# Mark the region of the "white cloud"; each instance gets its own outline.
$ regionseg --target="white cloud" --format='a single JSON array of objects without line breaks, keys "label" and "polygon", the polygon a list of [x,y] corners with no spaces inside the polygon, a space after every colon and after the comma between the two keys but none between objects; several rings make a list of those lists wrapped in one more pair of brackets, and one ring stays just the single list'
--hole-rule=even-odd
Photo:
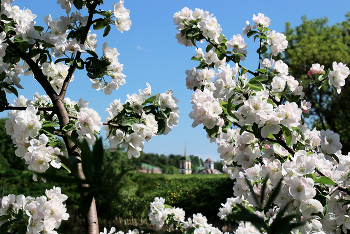
[{"label": "white cloud", "polygon": [[144,51],[148,51],[140,46],[137,46],[136,49],[139,50]]}]

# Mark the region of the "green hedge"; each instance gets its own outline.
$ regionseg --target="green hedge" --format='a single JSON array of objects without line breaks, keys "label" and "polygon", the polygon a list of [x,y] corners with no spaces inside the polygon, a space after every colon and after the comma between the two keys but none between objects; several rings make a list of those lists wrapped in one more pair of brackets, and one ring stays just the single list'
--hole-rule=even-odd
[{"label": "green hedge", "polygon": [[116,203],[112,204],[112,208],[115,212],[116,216],[124,218],[135,218],[133,219],[147,218],[149,211],[149,204],[156,197],[163,197],[169,205],[182,208],[186,211],[187,218],[192,214],[201,213],[206,216],[210,220],[215,221],[219,221],[217,214],[222,203],[225,203],[227,198],[233,196],[233,189],[232,191],[233,182],[228,175],[198,175],[194,174],[188,175],[177,175],[147,174],[135,173],[130,179],[130,186],[123,189],[121,199]]}]

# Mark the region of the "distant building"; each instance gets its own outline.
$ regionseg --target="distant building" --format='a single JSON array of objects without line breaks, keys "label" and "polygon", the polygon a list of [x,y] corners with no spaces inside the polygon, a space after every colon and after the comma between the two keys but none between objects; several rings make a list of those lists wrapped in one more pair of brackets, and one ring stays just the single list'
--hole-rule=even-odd
[{"label": "distant building", "polygon": [[198,174],[221,174],[220,170],[214,169],[214,161],[212,161],[209,157],[206,161],[205,159],[204,165],[204,169],[200,170],[199,170]]},{"label": "distant building", "polygon": [[192,174],[191,163],[191,158],[187,156],[186,147],[185,148],[185,152],[184,157],[181,157],[180,160],[180,164],[179,173],[182,174]]},{"label": "distant building", "polygon": [[[204,162],[204,166],[200,165],[202,164],[200,163],[196,170],[197,172],[198,170],[198,174],[222,174],[219,170],[215,169],[214,168],[214,161],[209,158]],[[182,174],[192,174],[191,163],[192,162],[190,157],[187,156],[186,147],[185,145],[185,150],[184,157],[181,157],[180,160],[180,164],[179,173]],[[194,157],[198,157],[200,160],[200,156],[192,156]]]},{"label": "distant building", "polygon": [[161,168],[159,168],[159,167],[144,163],[142,163],[141,166],[141,170],[138,170],[143,173],[148,173],[161,174],[162,172]]},{"label": "distant building", "polygon": [[205,160],[204,165],[205,169],[214,169],[214,161],[213,161],[209,158]]}]

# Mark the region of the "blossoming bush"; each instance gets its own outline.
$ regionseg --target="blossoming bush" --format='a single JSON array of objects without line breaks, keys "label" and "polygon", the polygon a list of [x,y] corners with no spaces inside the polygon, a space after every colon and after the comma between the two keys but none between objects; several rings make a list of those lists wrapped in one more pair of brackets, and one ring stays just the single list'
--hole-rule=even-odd
[{"label": "blossoming bush", "polygon": [[[179,43],[188,46],[196,46],[196,55],[191,59],[199,61],[199,66],[187,71],[186,86],[194,92],[192,96],[193,110],[189,116],[194,120],[193,127],[202,124],[212,142],[216,142],[225,169],[234,181],[233,192],[235,197],[227,200],[220,209],[218,215],[227,221],[242,220],[235,233],[333,233],[346,232],[350,227],[349,221],[348,182],[350,155],[342,155],[339,135],[329,130],[324,131],[310,130],[304,122],[311,105],[303,99],[305,83],[312,83],[318,88],[332,89],[339,94],[350,72],[348,67],[340,62],[334,62],[332,68],[326,72],[321,64],[314,64],[308,73],[309,80],[302,84],[288,74],[288,66],[280,60],[264,59],[260,56],[270,48],[273,56],[284,51],[288,44],[284,35],[269,29],[270,19],[262,14],[254,15],[252,27],[247,20],[243,33],[228,39],[221,33],[222,29],[214,16],[203,10],[185,8],[174,14],[174,22],[178,27],[179,32],[176,36]],[[34,180],[40,179],[80,184],[84,205],[81,209],[88,222],[87,233],[99,233],[94,196],[98,195],[96,187],[104,182],[101,167],[103,156],[102,140],[96,138],[104,124],[112,149],[121,144],[127,148],[128,156],[138,157],[145,141],[149,141],[152,136],[168,133],[177,123],[178,114],[177,101],[171,90],[152,96],[150,86],[136,94],[130,95],[124,105],[118,100],[113,101],[107,109],[109,116],[103,123],[97,112],[88,107],[88,102],[83,100],[74,101],[64,97],[76,69],[85,69],[94,89],[103,91],[107,96],[126,82],[116,49],[104,44],[102,56],[98,56],[96,35],[90,31],[103,29],[106,37],[114,23],[121,32],[131,27],[129,12],[121,1],[113,5],[113,11],[96,10],[103,0],[57,0],[67,15],[53,20],[49,14],[45,19],[46,28],[34,24],[35,15],[29,10],[22,10],[12,4],[12,0],[2,0],[1,5],[0,38],[1,42],[0,79],[0,111],[10,110],[6,130],[16,145],[16,156],[23,158],[32,172]],[[0,198],[1,232],[36,233],[54,233],[61,221],[69,218],[63,203],[66,199],[58,187],[46,192],[46,197],[33,198],[11,195]],[[222,233],[218,229],[211,226],[203,215],[197,214],[186,220],[183,209],[166,206],[163,198],[156,198],[151,205],[150,220],[158,229],[165,225],[190,233]],[[21,74],[33,76],[45,90],[46,95],[35,94],[33,101],[18,95],[17,88],[22,89],[19,78]],[[253,37],[261,43],[257,52],[260,58],[258,69],[252,71],[240,65],[247,55],[244,36]],[[8,104],[5,92],[11,92],[18,96],[13,105]],[[61,179],[51,172],[57,170],[66,170],[69,176]],[[71,12],[74,6],[77,10],[87,9],[87,15],[83,16],[84,11]],[[198,48],[197,43],[207,41],[205,48]],[[63,138],[65,145],[59,144],[59,137]],[[114,227],[108,233],[116,233]],[[139,233],[135,230],[128,233]]]},{"label": "blossoming bush", "polygon": [[[341,62],[334,62],[332,68],[325,72],[323,65],[313,64],[308,73],[308,82],[301,84],[289,74],[287,64],[280,60],[262,59],[261,55],[270,48],[273,57],[284,51],[288,44],[284,35],[269,29],[270,19],[261,13],[253,16],[254,26],[247,21],[242,34],[235,35],[229,40],[221,33],[222,29],[214,16],[200,9],[191,10],[185,7],[174,15],[174,22],[179,32],[176,36],[179,43],[188,46],[196,46],[196,53],[191,59],[199,61],[199,66],[187,71],[186,86],[193,91],[192,97],[193,111],[189,114],[193,121],[193,128],[202,123],[212,143],[216,142],[225,169],[234,181],[233,191],[234,197],[227,200],[219,210],[218,215],[221,219],[229,221],[241,221],[235,233],[347,233],[349,228],[349,199],[350,191],[348,187],[350,155],[342,155],[339,135],[329,130],[323,131],[312,130],[304,123],[312,104],[303,100],[305,86],[310,83],[321,89],[332,89],[339,94],[350,72],[349,68]],[[166,205],[164,199],[157,197],[150,205],[149,219],[160,230],[165,224],[168,230],[177,229],[185,233],[223,233],[208,223],[203,214],[196,214],[186,220],[184,210]],[[247,56],[246,46],[243,36],[258,38],[260,45],[257,51],[260,59],[258,69],[251,71],[240,64]],[[207,41],[204,52],[196,43]]]},{"label": "blossoming bush", "polygon": [[[66,15],[53,19],[49,13],[44,19],[45,27],[36,25],[34,20],[37,16],[28,9],[22,9],[12,4],[14,0],[2,0],[1,4],[0,39],[0,111],[9,110],[6,131],[11,137],[16,147],[15,155],[26,161],[29,170],[33,172],[33,179],[51,180],[55,182],[79,184],[83,201],[81,208],[82,214],[87,217],[87,233],[99,233],[97,214],[94,196],[98,195],[98,190],[105,178],[102,170],[103,150],[102,140],[97,138],[102,126],[107,130],[107,138],[110,142],[111,151],[121,145],[126,148],[129,157],[139,157],[145,140],[150,141],[153,136],[167,134],[178,122],[179,113],[176,99],[170,89],[164,93],[152,95],[150,84],[138,94],[128,95],[127,101],[123,104],[117,98],[106,109],[110,116],[103,122],[96,111],[89,107],[88,100],[70,100],[66,95],[69,84],[73,81],[75,69],[85,70],[92,83],[92,88],[109,95],[126,82],[122,64],[118,60],[119,53],[116,48],[111,47],[105,42],[99,57],[97,49],[97,35],[91,31],[104,29],[103,37],[107,36],[114,23],[120,32],[129,31],[131,24],[129,12],[125,7],[123,0],[113,5],[113,11],[97,10],[103,4],[102,0],[57,0]],[[45,193],[47,197],[30,198],[23,195],[1,197],[0,207],[1,233],[13,232],[24,233],[55,233],[62,220],[67,220],[68,214],[63,203],[68,198],[60,193],[60,189],[57,187]],[[20,75],[33,76],[47,94],[35,94],[32,100],[18,94],[17,89],[22,89]],[[9,105],[6,94],[11,92],[17,96],[13,104]],[[67,172],[65,177],[55,175],[59,169]],[[90,145],[94,145],[91,152]]]},{"label": "blossoming bush", "polygon": [[[230,221],[242,220],[235,233],[283,233],[287,232],[300,233],[346,233],[349,228],[349,165],[350,155],[342,155],[338,134],[331,131],[320,131],[309,128],[304,122],[311,104],[303,100],[305,86],[310,83],[319,88],[332,89],[339,94],[350,72],[349,68],[341,62],[334,62],[332,68],[325,72],[323,65],[314,64],[308,73],[308,82],[301,84],[288,73],[288,66],[281,60],[276,61],[272,58],[262,59],[261,55],[270,48],[273,57],[284,51],[288,44],[284,35],[269,29],[270,19],[262,14],[254,15],[252,25],[247,21],[243,33],[228,39],[221,33],[222,29],[214,16],[200,9],[191,10],[185,7],[174,15],[174,22],[179,31],[176,37],[179,43],[188,46],[196,46],[196,53],[191,59],[199,61],[199,66],[187,71],[186,86],[193,91],[192,97],[193,111],[189,114],[193,121],[193,127],[202,124],[212,142],[216,142],[225,169],[234,181],[233,192],[235,198],[227,198],[227,203],[223,204],[218,213],[220,218]],[[200,215],[184,221],[184,214],[177,209],[164,207],[164,200],[157,198],[151,205],[150,219],[158,227],[168,224],[180,229],[187,229],[188,233],[214,233],[221,232],[202,221],[196,221]],[[257,70],[253,71],[241,66],[247,55],[246,46],[243,36],[254,37],[260,44],[257,51],[260,59]],[[198,42],[206,42],[204,50],[198,46]]]}]

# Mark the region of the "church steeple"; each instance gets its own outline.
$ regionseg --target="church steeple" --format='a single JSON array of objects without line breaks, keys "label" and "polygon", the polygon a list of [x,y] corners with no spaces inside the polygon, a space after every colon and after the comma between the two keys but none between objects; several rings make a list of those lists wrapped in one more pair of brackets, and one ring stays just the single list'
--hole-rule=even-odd
[{"label": "church steeple", "polygon": [[186,141],[185,144],[184,156],[187,157],[187,152],[186,145]]}]

